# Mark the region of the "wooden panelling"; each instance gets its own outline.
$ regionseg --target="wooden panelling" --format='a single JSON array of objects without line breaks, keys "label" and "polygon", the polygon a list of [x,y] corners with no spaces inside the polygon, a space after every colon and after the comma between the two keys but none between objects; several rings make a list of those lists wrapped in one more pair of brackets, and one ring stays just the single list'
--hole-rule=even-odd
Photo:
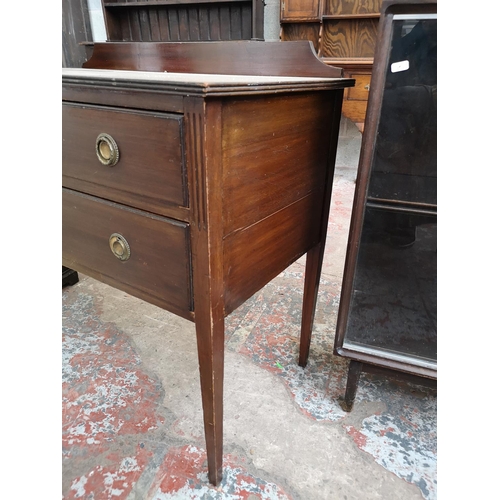
[{"label": "wooden panelling", "polygon": [[355,20],[325,20],[323,30],[320,56],[324,57],[347,58],[362,57],[360,58],[373,57],[375,47],[378,23],[378,19],[359,19]]},{"label": "wooden panelling", "polygon": [[224,105],[222,115],[223,189],[222,194],[226,207],[223,215],[224,235],[240,230],[269,216],[314,191],[322,191],[328,152],[322,145],[330,138],[333,99],[326,100],[323,94],[310,94],[264,99],[245,99],[230,101]]},{"label": "wooden panelling", "polygon": [[290,0],[282,3],[282,12],[281,16],[282,20],[316,19],[320,19],[320,4],[318,0]]},{"label": "wooden panelling", "polygon": [[252,4],[250,0],[246,2],[203,3],[191,5],[164,5],[152,3],[134,5],[134,3],[112,5],[106,2],[105,7],[106,22],[109,41],[205,41],[228,40],[242,40],[252,38]]},{"label": "wooden panelling", "polygon": [[382,0],[325,0],[325,15],[344,15],[367,14],[377,13],[380,11]]},{"label": "wooden panelling", "polygon": [[[189,316],[189,312],[192,308],[189,248],[189,225],[125,207],[96,198],[63,189],[62,201],[63,225],[63,264],[138,297],[185,316]],[[114,233],[119,233],[125,238],[130,246],[130,258],[126,261],[119,260],[112,252],[109,245],[109,238]]]},{"label": "wooden panelling", "polygon": [[312,41],[316,54],[319,50],[320,36],[320,31],[321,25],[318,23],[302,23],[300,24],[296,23],[290,24],[286,23],[282,25],[281,32],[281,41],[305,40]]}]

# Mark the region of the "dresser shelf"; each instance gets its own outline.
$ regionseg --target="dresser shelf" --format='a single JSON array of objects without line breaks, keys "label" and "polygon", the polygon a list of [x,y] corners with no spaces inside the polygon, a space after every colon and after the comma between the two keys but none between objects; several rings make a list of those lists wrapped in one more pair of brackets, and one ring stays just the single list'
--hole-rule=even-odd
[{"label": "dresser shelf", "polygon": [[347,14],[326,14],[322,16],[322,20],[332,20],[349,19],[353,20],[358,19],[380,19],[380,13],[374,13],[369,13]]},{"label": "dresser shelf", "polygon": [[262,0],[156,0],[148,1],[142,0],[126,2],[122,1],[102,0],[102,5],[107,37],[107,41],[158,42],[236,40],[263,40],[263,22],[264,4]]},{"label": "dresser shelf", "polygon": [[[135,7],[149,7],[166,6],[185,5],[208,4],[214,4],[213,0],[160,0],[148,1],[126,2],[114,2],[110,0],[105,0],[102,5],[106,8],[120,8],[124,7],[128,8]],[[249,0],[217,0],[217,3],[223,4],[226,3],[248,3]]]}]

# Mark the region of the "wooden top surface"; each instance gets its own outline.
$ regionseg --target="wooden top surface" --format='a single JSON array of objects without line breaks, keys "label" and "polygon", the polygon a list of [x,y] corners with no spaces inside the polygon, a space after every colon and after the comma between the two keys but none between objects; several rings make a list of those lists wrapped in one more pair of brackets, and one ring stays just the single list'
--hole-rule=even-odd
[{"label": "wooden top surface", "polygon": [[250,85],[292,83],[305,83],[334,82],[348,80],[343,78],[313,77],[287,76],[257,75],[240,75],[218,74],[192,73],[164,72],[141,71],[104,69],[73,68],[63,68],[62,73],[63,77],[90,78],[100,79],[125,80],[147,82],[182,83],[188,83],[207,87],[210,86],[233,84],[242,85]]},{"label": "wooden top surface", "polygon": [[212,94],[216,95],[228,93],[235,94],[243,94],[265,92],[275,92],[291,90],[326,90],[349,87],[354,85],[354,80],[342,78],[286,76],[256,75],[235,75],[165,72],[78,68],[62,68],[63,83],[72,84],[91,84],[97,86],[111,86],[133,88],[147,88],[169,92],[180,93]]},{"label": "wooden top surface", "polygon": [[307,41],[281,42],[247,41],[228,41],[224,42],[108,42],[95,44],[92,56],[81,68],[63,68],[63,83],[102,86],[110,85],[129,88],[144,88],[171,93],[186,93],[219,95],[226,94],[238,95],[259,92],[281,92],[301,90],[329,90],[354,86],[355,80],[342,78],[343,70],[323,64],[316,55],[311,43]]}]

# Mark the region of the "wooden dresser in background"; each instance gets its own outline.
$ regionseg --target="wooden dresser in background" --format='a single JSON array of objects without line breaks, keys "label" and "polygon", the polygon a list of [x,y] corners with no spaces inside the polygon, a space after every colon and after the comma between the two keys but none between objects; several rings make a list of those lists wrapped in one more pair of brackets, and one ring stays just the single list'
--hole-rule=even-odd
[{"label": "wooden dresser in background", "polygon": [[355,123],[361,131],[363,130],[370,84],[379,18],[382,0],[282,0],[280,19],[282,41],[297,40],[311,40],[318,55],[324,63],[344,69],[344,76],[356,79],[355,87],[347,89],[344,97],[343,114]]},{"label": "wooden dresser in background", "polygon": [[[264,0],[105,0],[101,0],[101,5],[107,41],[135,41],[156,42],[251,40],[264,40]],[[95,38],[89,12],[88,0],[62,0],[62,66],[79,68],[92,54]]]},{"label": "wooden dresser in background", "polygon": [[121,0],[102,0],[102,5],[108,41],[212,41],[258,39],[263,40],[264,0]]}]

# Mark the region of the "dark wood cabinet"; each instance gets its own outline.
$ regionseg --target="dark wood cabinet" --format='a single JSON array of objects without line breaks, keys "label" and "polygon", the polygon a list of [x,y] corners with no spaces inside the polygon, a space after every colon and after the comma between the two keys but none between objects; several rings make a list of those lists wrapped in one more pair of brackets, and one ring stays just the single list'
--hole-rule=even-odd
[{"label": "dark wood cabinet", "polygon": [[341,78],[342,69],[326,66],[317,59],[308,42],[277,42],[235,41],[204,43],[181,43],[121,42],[96,44],[92,58],[81,69],[63,69],[62,99],[63,113],[63,264],[194,322],[196,330],[210,482],[218,484],[222,470],[222,404],[224,364],[224,318],[303,254],[307,255],[302,321],[300,362],[307,360],[326,235],[344,88],[354,85],[354,80]]},{"label": "dark wood cabinet", "polygon": [[339,311],[335,344],[335,352],[352,360],[345,400],[347,409],[353,404],[360,369],[378,367],[431,380],[437,380],[437,2],[423,0],[399,1],[392,0],[383,3],[365,130],[363,136]]}]

